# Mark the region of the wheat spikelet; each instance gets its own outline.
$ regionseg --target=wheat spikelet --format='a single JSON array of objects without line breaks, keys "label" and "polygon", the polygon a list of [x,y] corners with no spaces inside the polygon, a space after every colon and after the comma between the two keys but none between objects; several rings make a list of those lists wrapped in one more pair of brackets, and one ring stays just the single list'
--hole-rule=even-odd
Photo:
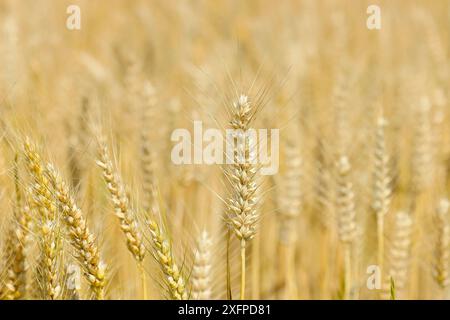
[{"label": "wheat spikelet", "polygon": [[48,176],[60,205],[65,223],[68,229],[71,242],[76,251],[76,257],[84,270],[84,274],[91,288],[95,295],[96,299],[103,299],[106,281],[105,277],[106,265],[101,261],[99,251],[93,234],[89,230],[87,226],[86,220],[69,191],[68,187],[54,167],[48,163],[47,170]]},{"label": "wheat spikelet", "polygon": [[447,287],[450,282],[449,276],[450,240],[450,226],[448,220],[448,214],[450,203],[447,199],[442,199],[439,203],[435,216],[436,220],[437,235],[436,240],[434,254],[434,269],[433,275],[437,283],[443,288]]},{"label": "wheat spikelet", "polygon": [[120,177],[114,170],[113,165],[108,153],[108,149],[105,143],[100,142],[99,158],[96,162],[98,166],[102,169],[102,174],[108,190],[110,193],[115,211],[116,216],[119,218],[120,226],[126,237],[127,245],[129,250],[138,263],[143,262],[145,255],[145,248],[142,240],[142,236],[139,230],[138,223],[135,214],[129,205],[129,201]]},{"label": "wheat spikelet", "polygon": [[156,221],[150,219],[148,223],[150,228],[151,240],[154,251],[154,255],[159,264],[160,265],[165,276],[165,281],[168,287],[171,298],[175,300],[188,300],[188,293],[186,289],[186,282],[177,265],[174,260],[171,244],[164,233],[156,222]]},{"label": "wheat spikelet", "polygon": [[211,281],[212,283],[211,274],[212,267],[211,258],[211,248],[212,242],[208,233],[205,229],[201,234],[197,242],[197,249],[195,253],[193,270],[192,271],[192,290],[191,294],[194,299],[201,300],[206,300],[211,299],[212,292],[211,287]]}]

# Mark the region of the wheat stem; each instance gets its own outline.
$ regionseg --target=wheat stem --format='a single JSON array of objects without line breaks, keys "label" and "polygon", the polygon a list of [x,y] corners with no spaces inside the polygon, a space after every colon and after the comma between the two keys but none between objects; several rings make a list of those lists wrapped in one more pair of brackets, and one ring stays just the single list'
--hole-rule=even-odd
[{"label": "wheat stem", "polygon": [[240,292],[240,298],[241,300],[245,300],[246,277],[246,245],[245,240],[242,240],[241,243],[240,255],[241,263],[241,273]]},{"label": "wheat stem", "polygon": [[146,272],[144,267],[142,263],[139,263],[138,266],[139,273],[141,281],[141,287],[143,296],[143,300],[148,300],[148,296],[147,281]]}]

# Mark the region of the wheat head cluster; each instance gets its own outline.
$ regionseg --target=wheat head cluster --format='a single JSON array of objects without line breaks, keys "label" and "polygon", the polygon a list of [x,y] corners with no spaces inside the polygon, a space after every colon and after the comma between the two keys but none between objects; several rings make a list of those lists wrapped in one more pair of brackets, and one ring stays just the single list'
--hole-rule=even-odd
[{"label": "wheat head cluster", "polygon": [[[0,299],[175,299],[450,299],[450,2],[445,0],[339,0],[220,0],[176,1],[0,0]],[[245,161],[214,165],[200,163],[177,165],[171,160],[172,132],[180,127],[193,132],[193,121],[201,121],[205,128],[248,130],[262,128],[279,130],[277,157],[279,161],[277,174],[263,176],[260,164]],[[369,5],[380,7],[381,27],[373,30],[366,26]],[[70,4],[80,7],[80,28],[72,31],[66,24]],[[236,145],[232,157],[251,157],[250,141],[246,138]]]}]

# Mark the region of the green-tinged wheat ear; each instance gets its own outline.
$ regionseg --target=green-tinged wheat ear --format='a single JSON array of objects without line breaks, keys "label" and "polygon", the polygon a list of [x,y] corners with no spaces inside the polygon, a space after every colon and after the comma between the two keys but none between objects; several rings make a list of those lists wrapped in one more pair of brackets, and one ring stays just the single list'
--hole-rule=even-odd
[{"label": "green-tinged wheat ear", "polygon": [[96,241],[94,236],[88,229],[86,220],[83,215],[80,209],[75,202],[74,198],[70,192],[67,185],[53,166],[49,164],[46,171],[60,206],[65,224],[69,232],[70,241],[75,250],[75,254],[84,272],[84,274],[96,299],[104,299],[105,294],[106,276],[106,265],[102,262]]},{"label": "green-tinged wheat ear", "polygon": [[125,191],[125,188],[120,177],[114,168],[109,155],[108,149],[105,143],[100,142],[99,153],[99,158],[96,163],[102,170],[102,174],[108,190],[110,194],[115,211],[116,216],[119,218],[121,230],[122,230],[126,237],[127,247],[139,264],[145,259],[145,248],[142,240],[142,236],[139,230],[139,225],[137,219],[136,214],[129,205],[129,201]]},{"label": "green-tinged wheat ear", "polygon": [[207,231],[204,230],[197,241],[197,245],[195,254],[194,258],[194,262],[191,279],[192,287],[192,292],[191,294],[194,299],[201,300],[206,300],[211,299],[212,293],[212,278],[211,273],[212,269],[211,252],[212,241]]},{"label": "green-tinged wheat ear", "polygon": [[156,221],[150,219],[148,223],[151,236],[151,241],[154,252],[154,255],[164,274],[164,279],[168,287],[171,298],[175,300],[187,300],[189,296],[186,287],[186,282],[184,277],[176,263],[173,256],[172,247],[170,242],[166,235],[159,226]]}]

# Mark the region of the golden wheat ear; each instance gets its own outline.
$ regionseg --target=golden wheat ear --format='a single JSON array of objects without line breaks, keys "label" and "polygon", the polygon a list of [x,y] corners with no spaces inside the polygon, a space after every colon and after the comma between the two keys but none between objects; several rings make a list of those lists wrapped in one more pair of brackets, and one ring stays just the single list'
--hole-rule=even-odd
[{"label": "golden wheat ear", "polygon": [[150,239],[152,246],[152,253],[164,273],[164,281],[166,284],[171,298],[175,300],[187,300],[189,297],[189,293],[186,287],[186,279],[178,265],[175,261],[171,243],[169,238],[165,232],[155,220],[151,219],[148,222],[150,233]]},{"label": "golden wheat ear", "polygon": [[103,177],[110,195],[116,215],[120,223],[120,227],[126,238],[127,248],[134,258],[137,264],[141,281],[143,299],[146,300],[148,297],[146,273],[144,265],[144,260],[146,252],[145,246],[143,242],[142,227],[138,218],[136,211],[132,209],[126,192],[126,188],[118,171],[114,166],[109,154],[107,145],[102,136],[99,140],[99,157],[96,163],[101,168]]},{"label": "golden wheat ear", "polygon": [[23,299],[26,295],[26,280],[27,278],[26,251],[29,234],[29,228],[31,219],[29,206],[23,199],[21,187],[21,180],[19,176],[19,153],[15,153],[14,166],[13,170],[14,174],[15,195],[14,212],[10,225],[11,226],[6,239],[5,255],[7,259],[5,268],[6,272],[6,277],[4,289],[2,291],[6,299]]},{"label": "golden wheat ear", "polygon": [[114,207],[115,213],[119,220],[121,229],[125,235],[128,249],[138,263],[143,262],[145,255],[145,248],[142,240],[142,236],[136,214],[130,206],[128,197],[126,194],[125,187],[120,176],[113,166],[113,163],[109,155],[108,147],[105,142],[100,141],[99,148],[99,157],[96,163],[101,168],[103,177],[108,190]]},{"label": "golden wheat ear", "polygon": [[80,209],[75,202],[74,197],[70,192],[68,187],[54,167],[54,166],[48,163],[46,173],[51,184],[63,216],[64,221],[68,230],[70,241],[75,250],[76,257],[83,269],[85,277],[89,284],[91,289],[94,294],[96,299],[104,299],[105,295],[106,277],[106,264],[101,260],[99,250],[94,235],[89,230],[87,226],[87,222]]},{"label": "golden wheat ear", "polygon": [[35,286],[37,290],[38,298],[53,300],[61,298],[61,280],[60,273],[62,248],[61,243],[61,230],[60,221],[55,203],[55,197],[51,190],[51,186],[49,181],[45,174],[45,169],[43,165],[41,157],[37,150],[37,148],[27,136],[24,143],[24,153],[29,172],[32,178],[31,190],[33,205],[36,209],[38,214],[37,221],[37,233],[40,250],[40,254],[35,276]]}]

